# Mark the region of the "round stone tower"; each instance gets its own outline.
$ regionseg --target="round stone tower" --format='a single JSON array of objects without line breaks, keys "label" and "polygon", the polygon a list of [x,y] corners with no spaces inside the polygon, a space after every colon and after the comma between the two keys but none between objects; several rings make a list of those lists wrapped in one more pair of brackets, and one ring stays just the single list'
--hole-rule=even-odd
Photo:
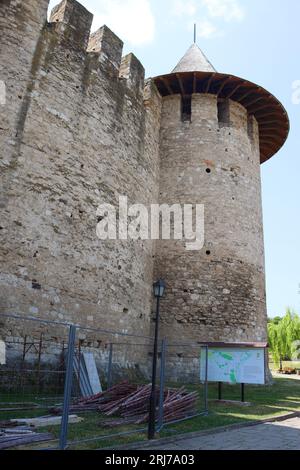
[{"label": "round stone tower", "polygon": [[155,276],[165,278],[167,286],[166,294],[162,301],[162,332],[172,341],[266,341],[266,315],[264,250],[261,193],[260,164],[276,153],[285,141],[289,130],[289,122],[286,112],[278,100],[261,87],[237,77],[217,73],[197,45],[193,44],[171,74],[156,77],[155,82],[163,100],[160,143],[160,203],[173,204],[204,204],[205,239],[203,249],[189,252],[182,240],[158,241]]}]

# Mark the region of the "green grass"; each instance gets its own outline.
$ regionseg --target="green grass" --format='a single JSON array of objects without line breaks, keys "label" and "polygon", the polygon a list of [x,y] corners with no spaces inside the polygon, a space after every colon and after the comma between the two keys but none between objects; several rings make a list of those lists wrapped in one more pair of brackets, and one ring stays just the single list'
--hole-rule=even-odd
[{"label": "green grass", "polygon": [[[245,385],[245,399],[252,404],[247,407],[236,404],[220,403],[216,402],[217,394],[217,384],[209,384],[209,412],[208,416],[197,417],[184,422],[167,426],[160,432],[160,437],[174,436],[178,434],[216,428],[222,426],[256,420],[261,420],[294,411],[300,411],[300,381],[284,377],[275,379],[273,385],[261,386]],[[68,441],[86,439],[137,429],[145,426],[123,426],[112,428],[105,428],[100,424],[103,418],[98,412],[88,412],[79,415],[85,418],[83,422],[69,425]],[[146,439],[146,434],[140,432],[124,437],[112,437],[97,441],[77,444],[70,448],[83,449],[93,449],[103,447],[112,447]],[[230,400],[240,400],[240,387],[236,385],[223,385],[223,398]],[[47,410],[35,410],[31,412],[27,411],[10,413],[10,417],[23,417],[25,413],[27,417],[47,414]],[[202,385],[197,386],[189,385],[185,387],[190,390],[197,390],[199,394],[198,407],[199,412],[203,409],[203,390]],[[59,435],[59,426],[50,426],[39,430],[52,432],[57,439]],[[0,413],[0,420],[3,419],[3,413]],[[23,401],[13,397],[15,401]],[[4,401],[0,395],[0,402]]]},{"label": "green grass", "polygon": [[0,389],[0,409],[9,408],[17,408],[31,404],[36,405],[36,408],[30,410],[6,411],[0,411],[0,421],[4,420],[8,420],[12,418],[31,418],[41,416],[48,414],[49,407],[61,402],[62,397],[58,397],[54,395],[48,394],[28,393],[22,394],[3,392],[2,393]]}]

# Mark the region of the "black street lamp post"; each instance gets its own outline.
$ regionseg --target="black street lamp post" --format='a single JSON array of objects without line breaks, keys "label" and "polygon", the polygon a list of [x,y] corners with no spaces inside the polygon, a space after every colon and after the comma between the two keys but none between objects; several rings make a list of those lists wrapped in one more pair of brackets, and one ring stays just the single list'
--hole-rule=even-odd
[{"label": "black street lamp post", "polygon": [[160,298],[163,296],[165,288],[165,284],[164,280],[159,280],[153,284],[154,294],[157,300],[156,307],[155,331],[154,344],[153,356],[152,373],[152,383],[150,399],[149,419],[148,428],[148,439],[153,439],[155,435],[155,422],[156,400],[156,377],[157,361],[158,339],[159,317]]}]

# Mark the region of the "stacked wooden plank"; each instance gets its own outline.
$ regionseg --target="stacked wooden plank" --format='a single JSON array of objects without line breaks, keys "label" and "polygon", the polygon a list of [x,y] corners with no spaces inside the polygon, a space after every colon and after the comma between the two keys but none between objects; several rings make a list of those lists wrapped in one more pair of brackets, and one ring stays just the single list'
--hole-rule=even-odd
[{"label": "stacked wooden plank", "polygon": [[17,446],[39,442],[47,441],[53,439],[53,435],[49,433],[38,433],[29,429],[21,429],[16,428],[12,429],[4,429],[0,430],[0,449],[5,449]]},{"label": "stacked wooden plank", "polygon": [[[34,428],[52,426],[59,425],[61,424],[62,416],[53,416],[49,415],[51,416],[44,416],[32,418],[22,418],[12,419],[11,422],[17,426],[23,425],[27,426],[26,425]],[[79,417],[80,416],[70,414],[68,418],[68,423],[73,424],[78,423],[83,421],[83,418]]]},{"label": "stacked wooden plank", "polygon": [[74,359],[73,369],[76,377],[79,383],[80,390],[83,396],[89,396],[94,393],[101,393],[102,389],[93,353],[88,352],[84,352],[79,355],[79,357],[75,354]]}]

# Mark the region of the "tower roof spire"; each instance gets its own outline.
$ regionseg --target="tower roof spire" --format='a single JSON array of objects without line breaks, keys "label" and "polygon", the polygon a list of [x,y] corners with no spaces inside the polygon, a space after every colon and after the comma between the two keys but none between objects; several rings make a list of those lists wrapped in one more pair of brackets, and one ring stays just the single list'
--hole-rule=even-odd
[{"label": "tower roof spire", "polygon": [[216,70],[196,43],[195,41],[190,47],[182,58],[177,65],[173,71],[173,73],[188,72],[216,72]]}]

